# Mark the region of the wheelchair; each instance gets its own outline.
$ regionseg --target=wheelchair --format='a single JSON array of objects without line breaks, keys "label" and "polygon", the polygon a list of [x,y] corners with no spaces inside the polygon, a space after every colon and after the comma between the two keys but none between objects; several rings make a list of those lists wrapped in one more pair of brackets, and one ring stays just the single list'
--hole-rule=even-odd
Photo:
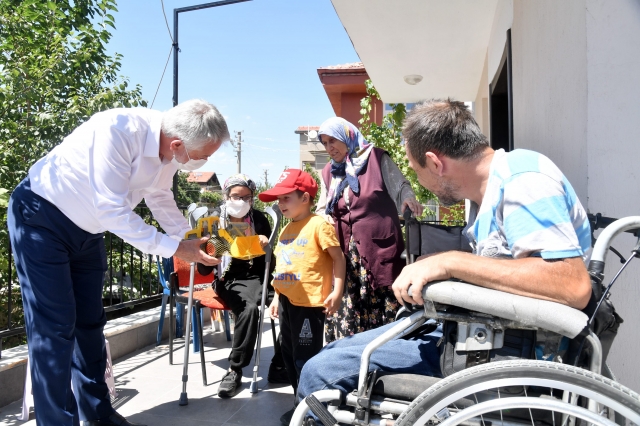
[{"label": "wheelchair", "polygon": [[[309,409],[326,425],[380,425],[384,426],[431,425],[448,426],[461,424],[472,426],[570,426],[590,424],[604,426],[640,424],[640,395],[616,382],[614,375],[605,363],[608,347],[603,350],[595,319],[601,305],[608,303],[608,293],[613,283],[632,259],[640,256],[640,215],[618,220],[589,215],[592,231],[610,222],[595,242],[588,268],[597,305],[590,316],[579,310],[557,303],[506,293],[453,280],[431,283],[423,289],[424,306],[418,311],[396,321],[394,326],[371,342],[362,353],[357,390],[345,395],[338,390],[321,390],[306,397],[295,410],[290,426],[304,425]],[[455,354],[453,364],[455,372],[442,378],[402,374],[388,374],[369,370],[370,357],[375,350],[391,340],[400,338],[436,322],[443,324],[444,336],[450,336],[449,346]],[[607,286],[603,285],[605,261],[613,239],[626,230],[639,238],[628,259],[613,250],[625,263]],[[509,346],[515,339],[522,341],[534,340],[535,350],[531,357],[509,356]]]}]

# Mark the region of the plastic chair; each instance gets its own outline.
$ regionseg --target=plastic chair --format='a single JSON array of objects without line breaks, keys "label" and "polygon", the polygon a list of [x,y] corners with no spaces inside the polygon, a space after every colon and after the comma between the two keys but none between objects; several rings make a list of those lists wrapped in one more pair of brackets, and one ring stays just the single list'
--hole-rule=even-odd
[{"label": "plastic chair", "polygon": [[[161,343],[167,302],[169,300],[170,310],[170,315],[173,316],[173,307],[176,306],[176,327],[171,329],[175,334],[175,338],[182,338],[183,328],[183,313],[186,302],[178,301],[174,301],[170,283],[170,277],[174,270],[174,263],[172,259],[157,259],[157,264],[160,282],[163,288],[163,293],[160,317],[157,335],[157,346]],[[201,309],[206,307],[217,310],[222,311],[222,313],[227,341],[231,341],[229,315],[226,306],[222,302],[218,305],[212,306],[202,306]],[[196,334],[194,341],[194,352],[199,351],[199,341]],[[212,279],[203,277],[202,282],[209,285]],[[196,317],[194,310],[193,315],[194,322]]]},{"label": "plastic chair", "polygon": [[[199,343],[203,341],[203,336],[202,313],[204,308],[208,308],[222,312],[224,317],[225,330],[227,341],[231,340],[229,315],[228,311],[230,310],[216,293],[211,286],[194,291],[193,298],[192,318],[193,330],[193,352],[199,351],[203,378],[203,384],[206,385],[206,364],[204,358],[204,346]],[[170,274],[171,304],[188,304],[188,297],[187,293],[177,294],[180,288],[180,283],[189,283],[190,264],[178,258],[173,257],[174,271]],[[210,284],[213,278],[212,276],[203,276],[196,272],[194,285],[203,284]],[[170,354],[170,364],[173,364],[173,338],[172,334],[173,326],[170,326],[169,336]],[[173,321],[172,309],[170,319],[172,325]]]},{"label": "plastic chair", "polygon": [[[171,297],[171,290],[168,282],[171,272],[173,272],[173,262],[169,259],[161,259],[158,255],[156,262],[157,264],[159,281],[163,290],[160,317],[158,327],[156,347],[161,344],[167,302]],[[176,327],[175,332],[177,338],[182,337],[183,309],[182,303],[181,305],[176,305],[177,312],[176,317]],[[173,311],[173,304],[170,302],[170,310]]]}]

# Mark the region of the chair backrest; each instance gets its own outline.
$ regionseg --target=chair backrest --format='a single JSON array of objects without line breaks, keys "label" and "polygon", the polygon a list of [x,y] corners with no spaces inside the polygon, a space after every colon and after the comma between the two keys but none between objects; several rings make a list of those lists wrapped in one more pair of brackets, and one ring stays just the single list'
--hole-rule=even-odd
[{"label": "chair backrest", "polygon": [[169,291],[170,289],[169,285],[168,285],[170,277],[171,272],[173,272],[173,263],[171,259],[163,258],[157,255],[156,261],[158,272],[158,276],[159,282],[165,291]]},{"label": "chair backrest", "polygon": [[[176,273],[178,279],[179,287],[188,287],[190,278],[190,263],[178,258],[174,256],[173,259],[173,269]],[[211,284],[213,280],[213,275],[204,276],[199,273],[196,268],[194,281],[194,285],[203,284]]]},{"label": "chair backrest", "polygon": [[418,256],[441,252],[454,250],[468,252],[472,251],[468,240],[463,233],[464,226],[450,226],[426,222],[411,220],[407,224],[406,232],[410,233],[408,253],[412,255]]}]

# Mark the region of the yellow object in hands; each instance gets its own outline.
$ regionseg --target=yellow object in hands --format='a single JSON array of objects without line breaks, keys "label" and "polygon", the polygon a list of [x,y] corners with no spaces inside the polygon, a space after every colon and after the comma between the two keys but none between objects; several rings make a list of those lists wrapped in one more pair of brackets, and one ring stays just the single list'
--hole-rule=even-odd
[{"label": "yellow object in hands", "polygon": [[242,224],[234,224],[229,228],[231,233],[225,228],[217,229],[219,222],[219,217],[213,216],[198,219],[198,226],[185,234],[185,239],[200,238],[209,234],[210,238],[202,247],[203,251],[208,254],[218,258],[227,253],[232,257],[243,260],[249,260],[265,254],[258,235],[244,236],[244,229],[248,225]]},{"label": "yellow object in hands", "polygon": [[260,243],[259,235],[253,235],[249,236],[236,237],[232,243],[229,252],[232,257],[244,260],[249,260],[262,255],[266,255]]},{"label": "yellow object in hands", "polygon": [[253,235],[249,236],[241,235],[236,231],[233,236],[225,229],[219,229],[218,232],[219,236],[230,244],[228,251],[231,257],[243,260],[249,260],[265,254],[260,243],[259,236],[257,235]]}]

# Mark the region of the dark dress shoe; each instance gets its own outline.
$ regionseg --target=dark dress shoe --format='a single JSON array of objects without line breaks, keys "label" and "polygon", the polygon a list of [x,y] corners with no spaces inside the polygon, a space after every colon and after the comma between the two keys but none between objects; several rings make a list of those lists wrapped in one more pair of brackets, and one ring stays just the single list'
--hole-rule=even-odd
[{"label": "dark dress shoe", "polygon": [[84,421],[82,426],[147,426],[141,424],[129,422],[128,420],[116,412],[115,412],[105,420],[98,420]]}]

